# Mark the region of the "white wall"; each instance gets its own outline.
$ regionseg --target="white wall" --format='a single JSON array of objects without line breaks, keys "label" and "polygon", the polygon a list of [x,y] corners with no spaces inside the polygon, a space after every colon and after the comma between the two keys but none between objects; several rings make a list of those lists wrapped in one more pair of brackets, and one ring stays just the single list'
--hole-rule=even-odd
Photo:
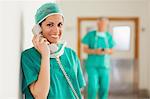
[{"label": "white wall", "polygon": [[[150,27],[150,1],[149,0],[148,7],[148,12],[149,10],[148,14],[149,12],[148,18],[149,16],[149,21],[148,19],[149,24],[148,27]],[[148,78],[147,78],[149,81],[149,87],[148,85],[149,91],[149,96],[150,94],[150,76],[148,76]],[[147,37],[149,37],[149,41],[150,43],[150,28],[149,29],[149,33],[148,31],[149,36]],[[148,64],[148,68],[149,66],[148,71],[150,71],[150,61],[149,62]],[[148,49],[150,50],[150,46],[150,44],[149,44]],[[149,54],[148,55],[150,56],[150,52],[149,50]],[[150,60],[150,57],[147,58],[149,59],[147,60]],[[147,73],[149,73],[148,75],[150,75],[150,73],[150,72]]]},{"label": "white wall", "polygon": [[0,40],[0,99],[21,99],[20,94],[21,96],[20,83],[20,76],[21,78],[20,71],[20,37],[21,29],[20,7],[19,8],[20,4],[17,2],[0,2]]}]

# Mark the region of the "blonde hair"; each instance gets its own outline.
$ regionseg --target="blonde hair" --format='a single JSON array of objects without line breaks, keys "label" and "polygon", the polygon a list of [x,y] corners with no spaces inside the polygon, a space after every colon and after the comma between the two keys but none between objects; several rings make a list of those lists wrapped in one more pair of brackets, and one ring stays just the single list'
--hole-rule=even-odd
[{"label": "blonde hair", "polygon": [[100,21],[103,20],[108,22],[109,21],[108,17],[106,17],[102,16],[104,17],[100,17],[96,20]]}]

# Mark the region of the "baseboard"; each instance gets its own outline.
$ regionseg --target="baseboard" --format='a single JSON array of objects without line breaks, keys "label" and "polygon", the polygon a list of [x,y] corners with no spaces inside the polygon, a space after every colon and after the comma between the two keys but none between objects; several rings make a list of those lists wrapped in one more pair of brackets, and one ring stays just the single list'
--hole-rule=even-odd
[{"label": "baseboard", "polygon": [[150,92],[146,89],[140,89],[138,92],[138,96],[144,98],[149,99],[150,97]]},{"label": "baseboard", "polygon": [[132,93],[133,92],[129,93],[119,92],[115,93],[109,92],[109,95],[115,95],[120,96],[133,95],[139,97],[141,99],[150,99],[150,92],[146,89],[139,89],[141,90],[137,90]]}]

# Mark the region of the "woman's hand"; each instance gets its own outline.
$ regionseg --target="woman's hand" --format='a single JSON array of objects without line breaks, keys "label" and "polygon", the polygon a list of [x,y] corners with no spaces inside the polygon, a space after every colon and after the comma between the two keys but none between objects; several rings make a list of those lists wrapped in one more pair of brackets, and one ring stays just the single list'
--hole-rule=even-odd
[{"label": "woman's hand", "polygon": [[38,79],[29,86],[31,92],[34,98],[35,99],[47,99],[48,93],[49,93],[50,85],[50,61],[49,54],[50,56],[49,42],[40,34],[34,36],[32,41],[34,46],[40,53],[42,57],[41,60],[40,70],[38,75]]},{"label": "woman's hand", "polygon": [[34,47],[39,51],[42,56],[49,56],[50,54],[49,44],[51,44],[47,41],[48,40],[41,35],[42,34],[37,34],[36,36],[35,34],[32,40]]}]

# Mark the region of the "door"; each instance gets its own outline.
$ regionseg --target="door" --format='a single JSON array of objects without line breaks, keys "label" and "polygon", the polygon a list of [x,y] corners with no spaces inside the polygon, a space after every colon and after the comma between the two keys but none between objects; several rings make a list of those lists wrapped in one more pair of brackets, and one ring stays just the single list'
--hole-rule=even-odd
[{"label": "door", "polygon": [[135,89],[136,91],[135,85],[136,83],[135,79],[137,75],[134,73],[137,67],[136,61],[136,57],[134,56],[137,56],[135,52],[136,52],[137,49],[135,45],[136,45],[137,41],[135,40],[137,39],[136,32],[136,24],[134,20],[111,20],[109,24],[109,31],[111,32],[114,39],[116,43],[116,45],[114,49],[114,54],[112,54],[111,59],[111,74],[110,89],[110,93],[119,94],[128,94],[134,92]]}]

